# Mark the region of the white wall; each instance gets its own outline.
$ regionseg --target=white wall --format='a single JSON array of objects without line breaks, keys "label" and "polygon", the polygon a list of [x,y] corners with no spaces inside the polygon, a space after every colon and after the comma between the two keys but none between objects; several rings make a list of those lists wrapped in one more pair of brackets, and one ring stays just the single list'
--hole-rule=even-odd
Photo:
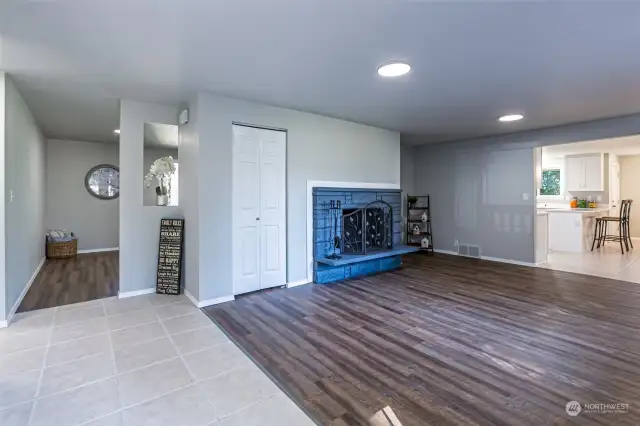
[{"label": "white wall", "polygon": [[[6,303],[6,285],[5,281],[6,277],[5,256],[5,182],[5,80],[5,73],[0,71],[0,326],[6,326],[6,313],[5,309]],[[2,44],[1,35],[0,38],[0,53],[1,55]]]},{"label": "white wall", "polygon": [[[143,206],[143,177],[146,172],[143,168],[143,154],[144,122],[150,122],[177,125],[178,108],[169,106],[122,100],[120,115],[120,210],[120,254],[119,258],[120,274],[120,293],[149,289],[155,289],[160,221],[163,218],[182,218],[182,213],[179,207]],[[188,223],[185,223],[185,233],[189,233]]]},{"label": "white wall", "polygon": [[307,279],[306,238],[306,186],[308,180],[393,183],[400,184],[400,138],[399,133],[311,114],[201,93],[197,100],[200,168],[198,177],[199,229],[199,282],[200,286],[199,301],[233,295],[231,262],[232,168],[232,123],[287,129],[287,282],[293,282]]},{"label": "white wall", "polygon": [[[46,142],[29,109],[10,79],[6,76],[5,97],[5,172],[6,278],[6,293],[5,308],[8,315],[14,309],[33,274],[44,257],[45,251],[45,217]],[[13,201],[9,194],[13,190]]]},{"label": "white wall", "polygon": [[85,177],[90,169],[101,164],[119,165],[118,145],[64,140],[49,140],[47,144],[46,217],[46,229],[64,228],[74,232],[78,238],[78,249],[83,250],[91,250],[118,247],[119,211],[119,199],[109,200],[101,200],[89,194],[85,187]]}]

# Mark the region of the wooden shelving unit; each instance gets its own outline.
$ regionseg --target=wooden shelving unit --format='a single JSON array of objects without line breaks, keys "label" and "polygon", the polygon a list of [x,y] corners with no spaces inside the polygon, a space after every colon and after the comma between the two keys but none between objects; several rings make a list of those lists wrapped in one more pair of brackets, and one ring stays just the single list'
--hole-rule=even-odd
[{"label": "wooden shelving unit", "polygon": [[[406,245],[420,247],[422,251],[433,253],[433,240],[430,209],[430,195],[418,196],[407,195],[407,217],[406,232],[407,238]],[[422,247],[422,240],[426,237],[428,240],[428,247]],[[410,204],[408,199],[416,197],[417,203]],[[420,233],[414,232],[417,225]],[[423,221],[423,214],[426,214],[426,221]]]}]

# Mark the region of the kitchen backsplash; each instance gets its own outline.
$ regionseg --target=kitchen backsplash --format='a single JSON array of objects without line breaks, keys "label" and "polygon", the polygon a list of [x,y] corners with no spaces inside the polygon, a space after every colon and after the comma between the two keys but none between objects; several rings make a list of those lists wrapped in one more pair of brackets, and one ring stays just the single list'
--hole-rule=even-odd
[{"label": "kitchen backsplash", "polygon": [[604,191],[594,192],[589,192],[579,191],[577,192],[571,192],[571,197],[576,197],[580,199],[588,199],[591,195],[591,199],[595,201],[599,204],[606,204],[609,202],[608,197],[608,192]]}]

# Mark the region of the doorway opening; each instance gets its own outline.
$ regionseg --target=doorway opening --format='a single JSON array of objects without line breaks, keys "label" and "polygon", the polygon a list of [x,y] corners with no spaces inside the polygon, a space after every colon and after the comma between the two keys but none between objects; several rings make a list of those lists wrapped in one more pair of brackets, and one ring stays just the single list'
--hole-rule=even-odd
[{"label": "doorway opening", "polygon": [[625,137],[548,146],[534,149],[536,193],[536,224],[535,249],[536,263],[539,267],[640,283],[640,218],[636,209],[640,200],[640,192],[637,188],[637,183],[640,178],[640,136]]}]

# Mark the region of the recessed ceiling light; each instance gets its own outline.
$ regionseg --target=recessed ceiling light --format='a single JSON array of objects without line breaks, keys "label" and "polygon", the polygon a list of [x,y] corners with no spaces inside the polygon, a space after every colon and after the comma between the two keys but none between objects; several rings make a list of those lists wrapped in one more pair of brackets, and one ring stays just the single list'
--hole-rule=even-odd
[{"label": "recessed ceiling light", "polygon": [[120,134],[120,129],[115,129],[114,132],[116,134]]},{"label": "recessed ceiling light", "polygon": [[520,120],[524,118],[523,115],[519,114],[511,114],[509,115],[505,115],[499,118],[498,120],[501,122],[509,122],[516,121]]},{"label": "recessed ceiling light", "polygon": [[398,62],[392,62],[394,63],[389,63],[379,67],[377,71],[380,76],[387,77],[395,77],[403,75],[408,73],[411,69],[410,65],[406,63]]}]

